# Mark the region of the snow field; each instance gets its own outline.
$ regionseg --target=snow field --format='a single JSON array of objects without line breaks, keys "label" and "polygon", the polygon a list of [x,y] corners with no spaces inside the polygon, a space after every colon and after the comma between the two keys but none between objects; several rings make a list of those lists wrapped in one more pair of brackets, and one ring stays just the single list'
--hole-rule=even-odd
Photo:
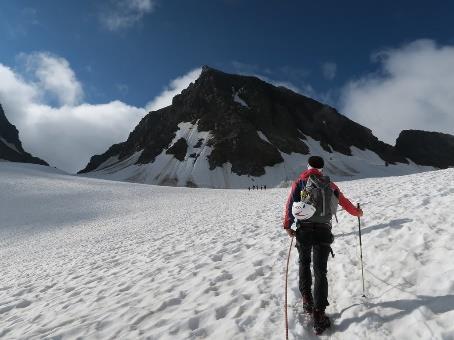
[{"label": "snow field", "polygon": [[[0,281],[0,338],[10,339],[75,338],[96,339],[282,339],[284,335],[283,303],[285,263],[290,240],[281,229],[282,213],[288,189],[259,191],[175,188],[106,181],[65,175],[44,167],[0,162],[0,266],[2,270]],[[335,258],[329,260],[330,304],[327,310],[335,326],[321,338],[358,339],[454,339],[454,281],[452,210],[454,195],[454,169],[407,176],[357,180],[338,183],[347,197],[364,204],[363,243],[367,299],[362,299],[356,219],[343,212],[338,213],[339,224],[333,224]],[[301,316],[297,283],[297,250],[292,249],[289,280],[290,339],[315,339],[309,322]]]}]

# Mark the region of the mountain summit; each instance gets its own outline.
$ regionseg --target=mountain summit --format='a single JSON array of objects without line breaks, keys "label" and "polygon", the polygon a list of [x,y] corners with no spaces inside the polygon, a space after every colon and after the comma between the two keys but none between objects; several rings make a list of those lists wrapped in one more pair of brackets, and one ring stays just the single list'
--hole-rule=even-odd
[{"label": "mountain summit", "polygon": [[418,164],[423,165],[435,166],[441,168],[454,167],[454,136],[449,134],[417,130],[403,130],[400,134],[396,141],[396,148],[399,153],[409,158]]},{"label": "mountain summit", "polygon": [[16,162],[29,163],[39,164],[44,165],[48,165],[46,162],[25,152],[23,148],[20,140],[18,131],[14,125],[9,122],[1,105],[0,106],[0,160],[4,160]]},{"label": "mountain summit", "polygon": [[[322,155],[327,160],[326,171],[332,176],[343,177],[392,174],[418,171],[394,147],[378,140],[370,130],[340,114],[333,108],[283,87],[276,87],[255,77],[229,74],[204,66],[200,77],[186,89],[173,98],[172,105],[150,113],[143,118],[125,142],[113,145],[104,154],[93,156],[87,166],[79,173],[88,173],[92,176],[154,184],[213,187],[242,187],[254,184],[278,185],[281,181],[293,179],[300,171],[310,153]],[[385,170],[385,164],[391,166]]]}]

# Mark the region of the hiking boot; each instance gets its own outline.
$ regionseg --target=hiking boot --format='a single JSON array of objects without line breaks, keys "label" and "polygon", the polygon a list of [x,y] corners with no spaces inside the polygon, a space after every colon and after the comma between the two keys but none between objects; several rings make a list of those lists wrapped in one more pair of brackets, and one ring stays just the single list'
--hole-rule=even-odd
[{"label": "hiking boot", "polygon": [[304,313],[308,314],[312,314],[314,309],[312,294],[310,293],[304,293],[302,299],[303,305],[303,309]]},{"label": "hiking boot", "polygon": [[314,310],[313,314],[314,324],[314,330],[316,334],[317,335],[318,335],[322,334],[325,330],[331,326],[331,324],[330,319],[326,315],[324,310]]}]

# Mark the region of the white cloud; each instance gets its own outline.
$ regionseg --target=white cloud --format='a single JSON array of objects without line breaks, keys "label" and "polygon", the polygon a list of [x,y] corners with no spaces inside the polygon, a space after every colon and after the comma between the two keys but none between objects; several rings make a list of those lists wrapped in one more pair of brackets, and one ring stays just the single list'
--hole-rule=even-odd
[{"label": "white cloud", "polygon": [[342,112],[349,115],[352,119],[372,129],[379,138],[392,144],[402,129],[418,129],[454,133],[454,96],[453,92],[454,84],[454,46],[437,46],[433,40],[418,40],[397,49],[391,49],[375,54],[373,59],[380,63],[380,72],[362,77],[347,84],[343,91],[342,104]]},{"label": "white cloud", "polygon": [[171,105],[174,96],[181,93],[181,91],[189,86],[189,84],[199,78],[202,70],[201,68],[197,68],[184,75],[173,80],[170,83],[163,91],[163,92],[151,101],[145,106],[148,111],[154,111],[167,106]]},{"label": "white cloud", "polygon": [[[63,58],[45,53],[35,54],[20,56],[27,61],[32,60],[24,74],[33,73],[32,79],[26,78],[18,72],[7,66],[0,63],[0,101],[10,122],[16,125],[19,131],[25,150],[59,168],[73,173],[85,167],[91,156],[105,152],[112,144],[121,142],[126,140],[129,134],[147,112],[144,108],[129,105],[117,100],[102,104],[81,103],[83,88],[67,61]],[[171,81],[168,87],[149,104],[153,110],[170,104],[173,96],[179,93],[200,75],[201,69],[196,69],[183,76]],[[49,103],[47,99],[51,95],[60,99],[58,103]],[[53,74],[58,81],[50,79]]]},{"label": "white cloud", "polygon": [[7,110],[6,114],[8,115],[8,109],[18,109],[15,116],[19,121],[25,118],[26,114],[21,108],[25,108],[31,103],[37,101],[39,96],[39,89],[32,84],[28,84],[21,76],[17,74],[10,68],[0,63],[0,104]]},{"label": "white cloud", "polygon": [[155,1],[151,0],[113,0],[110,2],[111,6],[102,12],[99,17],[101,24],[110,31],[117,31],[129,28],[138,23],[142,20],[144,16],[152,12],[155,7]]},{"label": "white cloud", "polygon": [[[82,88],[75,77],[72,70],[63,74],[74,76],[75,81],[80,85],[80,91],[75,87],[72,91],[64,77],[57,77],[63,84],[59,93],[57,83],[53,83],[48,77],[53,74],[61,74],[61,65],[68,65],[64,59],[57,57],[58,63],[51,62],[38,69],[46,71],[37,76],[39,81],[27,80],[8,66],[0,64],[0,101],[9,120],[18,128],[25,150],[59,168],[70,172],[74,172],[84,167],[92,155],[104,152],[111,145],[125,140],[129,133],[146,113],[144,109],[130,106],[119,101],[95,105],[84,103],[79,103],[76,99]],[[55,106],[49,105],[46,100],[50,93],[61,99],[61,104]]]},{"label": "white cloud", "polygon": [[143,109],[128,105],[119,101],[113,101],[108,103],[95,105],[86,103],[76,106],[51,107],[43,104],[31,103],[27,108],[27,119],[18,123],[21,139],[29,152],[39,156],[58,168],[71,172],[75,172],[82,169],[88,162],[91,156],[105,152],[112,144],[124,141],[146,112]]},{"label": "white cloud", "polygon": [[333,62],[324,62],[326,63],[322,63],[321,67],[323,75],[326,79],[331,80],[335,78],[337,70],[337,64]]},{"label": "white cloud", "polygon": [[76,77],[67,60],[52,54],[45,52],[37,52],[39,53],[21,54],[19,57],[25,61],[27,71],[33,75],[37,84],[38,88],[42,89],[42,93],[55,97],[61,105],[74,105],[80,102],[83,98],[83,91],[82,86]]}]

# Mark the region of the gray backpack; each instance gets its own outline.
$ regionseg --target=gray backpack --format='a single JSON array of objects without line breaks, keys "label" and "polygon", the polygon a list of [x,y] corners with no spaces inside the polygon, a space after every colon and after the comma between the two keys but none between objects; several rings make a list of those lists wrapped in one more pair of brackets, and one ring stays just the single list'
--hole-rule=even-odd
[{"label": "gray backpack", "polygon": [[313,205],[316,209],[314,215],[306,221],[309,222],[331,224],[332,215],[336,215],[338,203],[338,192],[333,190],[330,185],[331,183],[329,176],[322,176],[310,175],[306,182],[306,185],[301,192],[301,201]]}]

